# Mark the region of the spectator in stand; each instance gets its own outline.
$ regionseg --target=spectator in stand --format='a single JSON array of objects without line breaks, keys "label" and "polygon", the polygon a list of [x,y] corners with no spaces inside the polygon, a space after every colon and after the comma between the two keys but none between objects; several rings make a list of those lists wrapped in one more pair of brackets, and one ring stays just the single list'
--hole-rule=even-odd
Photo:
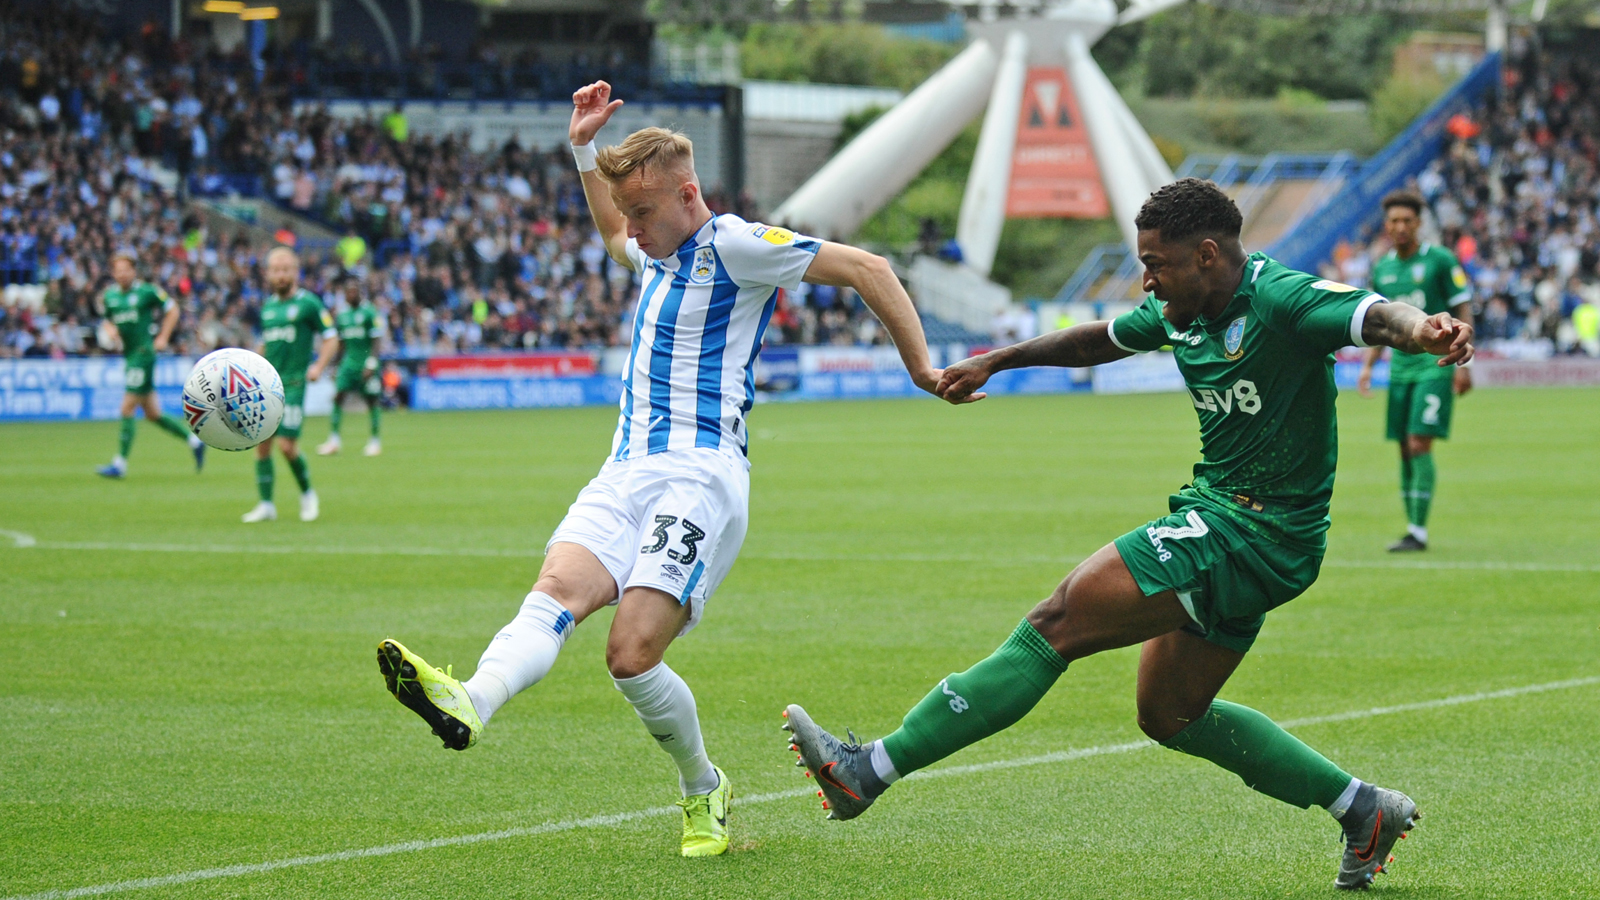
[{"label": "spectator in stand", "polygon": [[[1591,55],[1555,56],[1531,40],[1506,63],[1504,95],[1478,112],[1454,116],[1446,125],[1449,142],[1444,153],[1417,177],[1415,186],[1426,202],[1424,238],[1452,249],[1472,279],[1478,312],[1484,316],[1486,349],[1493,353],[1496,340],[1537,342],[1557,352],[1596,353],[1581,338],[1572,316],[1582,304],[1600,302],[1600,95],[1600,59]],[[1371,260],[1389,251],[1381,236],[1368,245],[1339,249],[1324,273],[1329,277],[1364,286]]]}]

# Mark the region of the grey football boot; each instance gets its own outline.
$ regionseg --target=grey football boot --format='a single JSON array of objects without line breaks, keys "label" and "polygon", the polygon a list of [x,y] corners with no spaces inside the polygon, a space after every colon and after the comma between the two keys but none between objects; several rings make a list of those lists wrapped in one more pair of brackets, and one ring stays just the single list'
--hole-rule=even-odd
[{"label": "grey football boot", "polygon": [[851,819],[863,813],[887,787],[872,767],[869,751],[856,742],[853,734],[849,734],[850,743],[842,742],[816,725],[800,705],[789,705],[784,712],[786,721],[782,728],[791,733],[789,749],[798,753],[796,765],[805,767],[818,784],[830,819],[843,820]]},{"label": "grey football boot", "polygon": [[1385,866],[1395,858],[1390,853],[1397,841],[1403,838],[1421,816],[1414,802],[1404,794],[1365,784],[1362,791],[1370,787],[1374,793],[1369,808],[1358,815],[1356,805],[1341,823],[1344,827],[1346,845],[1335,886],[1347,890],[1365,890],[1371,886],[1376,875],[1385,871]]}]

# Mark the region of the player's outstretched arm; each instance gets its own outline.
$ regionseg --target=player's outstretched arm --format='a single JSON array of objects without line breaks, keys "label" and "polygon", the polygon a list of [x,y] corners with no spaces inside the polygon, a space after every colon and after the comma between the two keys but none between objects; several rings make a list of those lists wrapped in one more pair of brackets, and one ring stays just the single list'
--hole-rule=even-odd
[{"label": "player's outstretched arm", "polygon": [[306,375],[308,381],[316,381],[337,356],[341,345],[340,339],[334,334],[330,334],[324,337],[319,347],[317,359],[308,369]]},{"label": "player's outstretched arm", "polygon": [[598,81],[577,90],[573,96],[574,109],[569,127],[569,139],[577,156],[582,184],[591,216],[603,239],[609,256],[621,265],[633,268],[625,250],[628,238],[625,218],[612,202],[608,184],[593,167],[592,144],[598,132],[609,120],[613,113],[623,105],[623,101],[610,99],[611,86],[606,81]]},{"label": "player's outstretched arm", "polygon": [[951,403],[970,402],[984,398],[986,394],[979,390],[994,373],[1004,370],[1037,366],[1070,367],[1086,367],[1114,361],[1132,355],[1115,344],[1110,337],[1108,322],[1094,322],[1075,326],[1050,333],[953,364],[945,369],[936,392]]},{"label": "player's outstretched arm", "polygon": [[1398,303],[1376,303],[1368,308],[1361,329],[1362,340],[1370,346],[1386,346],[1412,354],[1427,353],[1443,357],[1437,362],[1440,367],[1463,364],[1471,360],[1475,351],[1471,341],[1474,333],[1472,325],[1446,313],[1429,315],[1410,305]]},{"label": "player's outstretched arm", "polygon": [[923,330],[915,307],[886,259],[857,248],[832,242],[823,242],[804,277],[805,282],[853,288],[885,327],[899,352],[903,362],[914,383],[923,390],[934,394],[942,372],[932,367]]},{"label": "player's outstretched arm", "polygon": [[153,342],[153,349],[158,352],[164,352],[167,348],[171,337],[175,330],[181,314],[178,305],[174,302],[169,301],[163,317],[159,331]]}]

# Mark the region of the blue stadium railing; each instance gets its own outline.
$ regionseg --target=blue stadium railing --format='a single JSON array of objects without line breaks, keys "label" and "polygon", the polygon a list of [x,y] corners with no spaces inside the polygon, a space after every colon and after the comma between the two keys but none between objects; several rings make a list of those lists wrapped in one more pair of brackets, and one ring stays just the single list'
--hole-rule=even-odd
[{"label": "blue stadium railing", "polygon": [[1478,65],[1359,170],[1336,194],[1265,251],[1289,267],[1310,272],[1330,257],[1338,240],[1352,238],[1363,228],[1376,222],[1380,215],[1379,202],[1383,195],[1404,185],[1444,150],[1446,140],[1445,127],[1450,117],[1479,105],[1487,93],[1500,84],[1501,54],[1487,55]]}]

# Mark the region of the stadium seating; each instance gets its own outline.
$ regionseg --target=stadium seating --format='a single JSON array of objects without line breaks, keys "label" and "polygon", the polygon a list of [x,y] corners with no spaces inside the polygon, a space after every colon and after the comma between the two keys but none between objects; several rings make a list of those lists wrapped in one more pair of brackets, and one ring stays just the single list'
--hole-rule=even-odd
[{"label": "stadium seating", "polygon": [[[1531,49],[1507,61],[1504,94],[1473,116],[1459,115],[1448,124],[1451,139],[1445,153],[1420,174],[1415,185],[1430,207],[1427,215],[1437,240],[1457,254],[1473,281],[1479,331],[1486,342],[1510,341],[1543,345],[1556,352],[1595,352],[1574,322],[1574,313],[1586,304],[1600,308],[1600,64],[1591,55],[1555,59]],[[1389,249],[1379,234],[1338,248],[1325,275],[1365,286],[1372,261]]]},{"label": "stadium seating", "polygon": [[[259,83],[234,58],[198,57],[148,34],[113,39],[96,21],[69,9],[0,10],[0,209],[0,282],[45,284],[45,308],[0,304],[0,356],[46,356],[95,351],[93,297],[107,283],[109,254],[122,246],[138,250],[144,275],[165,287],[186,309],[174,348],[197,355],[219,346],[249,344],[261,293],[262,229],[206,229],[187,201],[190,187],[256,185],[282,208],[346,236],[338,246],[302,241],[306,287],[327,296],[346,271],[361,277],[389,320],[392,354],[413,355],[535,348],[597,349],[627,343],[634,290],[630,272],[608,260],[590,221],[581,188],[565,151],[546,154],[511,143],[490,153],[475,153],[457,139],[398,134],[384,118],[348,122],[291,101],[305,85],[304,65],[292,60],[270,68]],[[858,299],[831,290],[789,299],[771,340],[855,343],[887,340]],[[714,210],[753,214],[738,198],[707,197]]]}]

